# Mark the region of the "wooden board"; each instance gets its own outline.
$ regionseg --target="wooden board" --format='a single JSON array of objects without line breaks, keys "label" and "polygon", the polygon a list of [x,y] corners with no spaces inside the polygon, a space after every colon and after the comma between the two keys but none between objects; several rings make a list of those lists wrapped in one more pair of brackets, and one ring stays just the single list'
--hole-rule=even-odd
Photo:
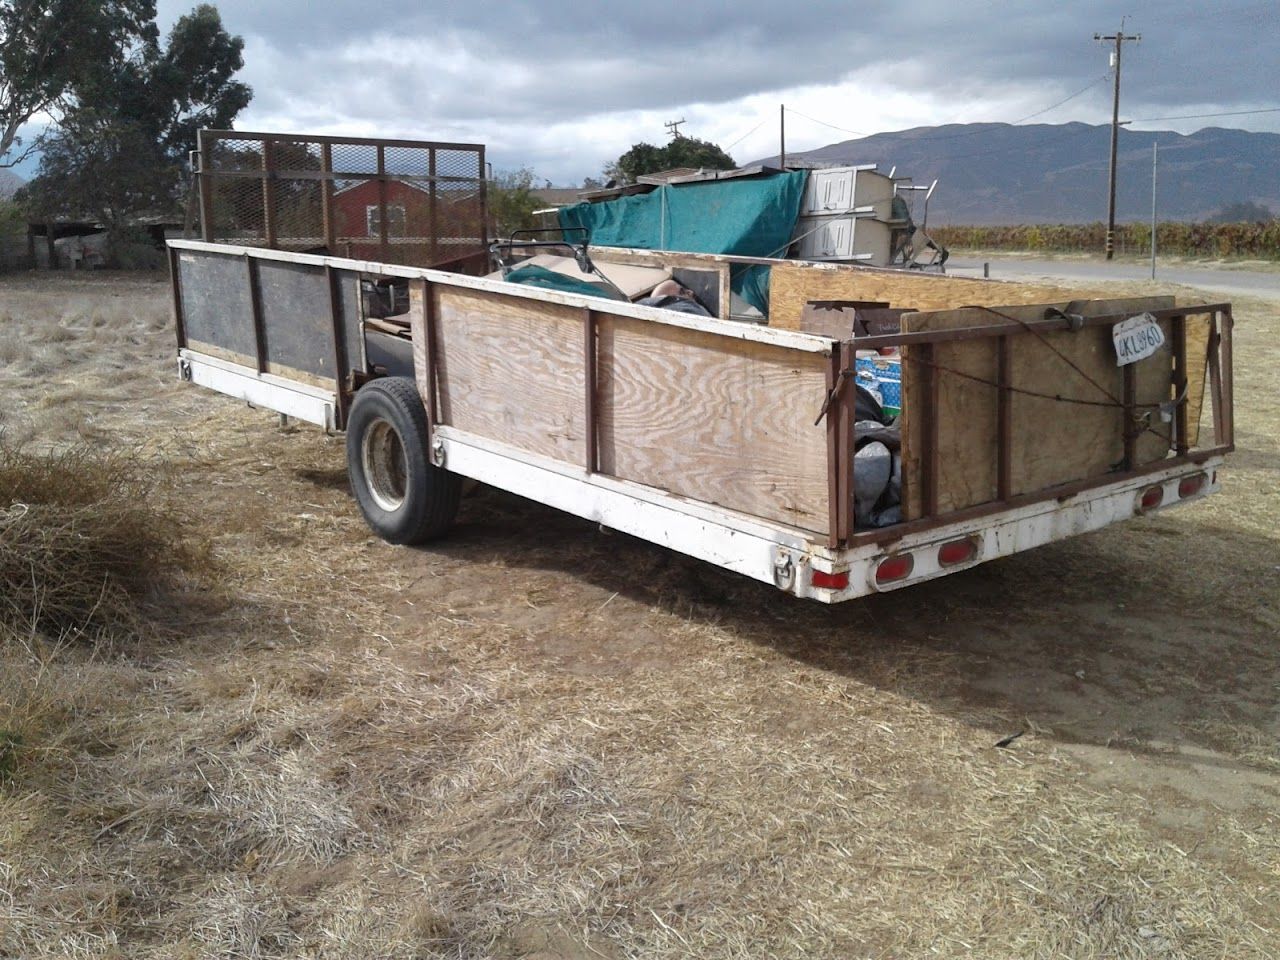
[{"label": "wooden board", "polygon": [[[720,319],[729,319],[731,306],[730,285],[730,274],[732,263],[743,261],[745,258],[730,258],[718,255],[677,252],[591,247],[590,252],[592,259],[600,269],[608,272],[607,264],[627,265],[666,269],[674,279],[681,280],[681,275],[693,271],[701,273],[715,272],[717,281],[711,285],[717,292],[716,302],[708,302],[710,298],[704,298],[704,304]],[[701,291],[702,284],[689,284],[687,275],[683,282]]]},{"label": "wooden board", "polygon": [[599,326],[598,355],[599,458],[601,471],[702,501],[814,531],[827,531],[829,523],[826,429],[812,424],[826,394],[826,356],[603,314]]},{"label": "wooden board", "polygon": [[435,300],[436,358],[441,423],[541,455],[578,464],[585,464],[585,382],[584,311],[571,307],[461,288],[432,285]]},{"label": "wooden board", "polygon": [[1212,315],[1190,315],[1186,320],[1186,328],[1188,368],[1188,427],[1189,443],[1193,448],[1199,443],[1200,423],[1204,408]]},{"label": "wooden board", "polygon": [[[1109,402],[1123,398],[1122,371],[1116,365],[1109,326],[1043,334],[1020,333],[1011,337],[1011,385],[1016,389],[1051,394],[1063,400],[1013,393],[1011,411],[1011,496],[1107,473],[1118,466],[1124,456],[1124,413],[1115,407],[1063,402],[1073,400]],[[944,513],[997,499],[997,409],[998,339],[941,342],[934,347],[937,369],[938,511]],[[920,352],[904,349],[903,407],[905,515],[908,520],[922,516],[923,410],[927,400],[923,370],[912,363]],[[1134,365],[1137,403],[1157,403],[1170,398],[1172,351],[1169,321],[1164,322],[1167,344],[1153,356]],[[966,309],[906,314],[903,318],[903,331],[940,330],[1005,322],[987,310]],[[1172,296],[1134,299],[1060,302],[1052,306],[1091,316],[1173,307]],[[1169,450],[1171,428],[1153,415],[1150,429],[1136,440],[1135,461],[1140,464],[1163,458]],[[1022,320],[1042,319],[1047,304],[1000,306],[1000,313]]]},{"label": "wooden board", "polygon": [[897,270],[864,268],[845,265],[787,262],[774,265],[771,269],[769,326],[801,331],[805,303],[814,300],[883,301],[894,307],[908,307],[918,310],[945,310],[969,305],[1046,304],[1088,297],[1090,293],[1057,285],[1015,283]]}]

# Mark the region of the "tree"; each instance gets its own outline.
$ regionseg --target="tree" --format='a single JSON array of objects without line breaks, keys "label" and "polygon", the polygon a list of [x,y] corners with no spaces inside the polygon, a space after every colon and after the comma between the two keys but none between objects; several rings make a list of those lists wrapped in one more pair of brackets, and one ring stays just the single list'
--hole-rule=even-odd
[{"label": "tree", "polygon": [[196,147],[196,131],[202,126],[227,127],[251,98],[250,88],[232,78],[243,65],[241,38],[227,34],[215,7],[202,4],[176,22],[164,45],[147,33],[121,62],[100,64],[77,79],[73,97],[58,127],[44,142],[39,172],[19,197],[33,214],[49,217],[98,217],[113,233],[121,230],[129,219],[141,213],[169,213],[177,208],[187,151]]},{"label": "tree", "polygon": [[543,204],[533,192],[535,176],[531,170],[523,168],[516,171],[501,172],[488,184],[487,199],[490,219],[494,227],[493,237],[508,238],[514,230],[532,228],[535,224],[533,212]]},{"label": "tree", "polygon": [[604,168],[605,177],[626,184],[635,183],[639,176],[679,167],[715,169],[733,169],[735,164],[731,156],[715,144],[695,138],[676,136],[663,148],[644,142],[635,144],[615,161]]},{"label": "tree", "polygon": [[132,43],[155,41],[155,0],[0,0],[0,167],[11,167],[26,157],[38,141],[22,142],[18,131],[39,114],[57,114],[64,96],[91,71],[119,67]]}]

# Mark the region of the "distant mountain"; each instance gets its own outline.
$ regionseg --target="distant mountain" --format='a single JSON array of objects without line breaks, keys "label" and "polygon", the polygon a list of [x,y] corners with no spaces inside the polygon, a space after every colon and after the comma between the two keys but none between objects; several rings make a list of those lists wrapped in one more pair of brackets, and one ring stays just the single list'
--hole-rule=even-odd
[{"label": "distant mountain", "polygon": [[26,181],[18,175],[7,169],[0,169],[0,199],[8,198],[18,189],[24,185]]},{"label": "distant mountain", "polygon": [[[940,181],[928,209],[931,224],[997,224],[1105,221],[1106,217],[1110,125],[1023,125],[984,123],[924,127],[841,142],[786,157],[838,164],[876,163],[884,173],[896,166],[899,175],[911,175],[917,185]],[[1171,132],[1122,130],[1118,145],[1117,219],[1146,221],[1150,216],[1153,142],[1159,142],[1158,211],[1161,220],[1201,220],[1233,201],[1253,201],[1280,213],[1280,135],[1210,127],[1187,136]],[[777,155],[756,162],[777,163]]]}]

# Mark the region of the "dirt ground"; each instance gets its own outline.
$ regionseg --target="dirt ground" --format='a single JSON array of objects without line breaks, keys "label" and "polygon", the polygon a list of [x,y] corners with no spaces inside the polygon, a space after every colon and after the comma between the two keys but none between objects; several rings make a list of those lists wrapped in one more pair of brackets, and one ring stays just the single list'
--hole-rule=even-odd
[{"label": "dirt ground", "polygon": [[145,636],[93,650],[32,639],[0,652],[0,705],[47,704],[18,774],[0,787],[0,957],[955,957],[1260,958],[1280,955],[1280,301],[1237,301],[1237,446],[1217,497],[894,593],[828,609],[512,496],[484,489],[467,499],[452,537],[423,549],[394,548],[371,538],[347,493],[342,441],[177,382],[164,279],[133,275],[0,277],[0,430],[6,443],[129,446],[172,478],[167,497],[211,559],[210,569],[156,600],[165,612]]}]

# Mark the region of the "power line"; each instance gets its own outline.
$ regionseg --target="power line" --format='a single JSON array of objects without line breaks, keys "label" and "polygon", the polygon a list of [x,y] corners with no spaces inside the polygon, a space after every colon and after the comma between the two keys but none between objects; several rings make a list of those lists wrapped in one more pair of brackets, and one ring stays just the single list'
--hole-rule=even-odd
[{"label": "power line", "polygon": [[1187,119],[1196,119],[1231,116],[1239,116],[1272,113],[1280,112],[1280,107],[1251,110],[1210,113],[1194,115],[1171,116],[1148,118],[1139,118],[1128,121],[1132,123],[1138,123]]},{"label": "power line", "polygon": [[[1051,111],[1075,99],[1110,77],[1110,72],[1092,80],[1085,86],[1066,97],[1048,106],[1011,122],[1010,125],[1017,125]],[[870,136],[871,134],[852,130],[809,116],[792,108],[786,108],[788,112],[824,126],[860,137]],[[959,139],[982,134],[984,130],[972,130],[963,132],[913,138],[913,142],[924,142],[953,139]],[[985,123],[994,123],[1003,121],[979,121]]]},{"label": "power line", "polygon": [[856,131],[823,121],[819,120],[792,108],[785,108],[787,112],[794,114],[815,123],[843,132],[851,134],[857,137],[864,137],[872,135],[864,132]]},{"label": "power line", "polygon": [[1083,88],[1049,107],[1015,121],[1010,125],[1017,125],[1055,109],[1080,96],[1091,89],[1098,84],[1108,79],[1110,75],[1109,73],[1101,76],[1092,81]]},{"label": "power line", "polygon": [[760,129],[765,124],[766,120],[761,120],[757,125],[722,149],[727,152]]}]

